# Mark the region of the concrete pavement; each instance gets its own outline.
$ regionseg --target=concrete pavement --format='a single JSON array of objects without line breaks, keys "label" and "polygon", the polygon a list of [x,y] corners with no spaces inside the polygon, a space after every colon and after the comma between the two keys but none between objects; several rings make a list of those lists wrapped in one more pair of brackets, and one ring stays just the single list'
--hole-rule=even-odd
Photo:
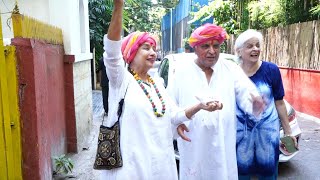
[{"label": "concrete pavement", "polygon": [[320,157],[319,153],[320,151],[320,119],[301,113],[297,113],[297,119],[302,132],[300,140],[299,149],[300,149],[299,153],[288,162],[279,164],[279,173],[278,180],[320,180],[320,171],[319,173]]},{"label": "concrete pavement", "polygon": [[74,168],[73,172],[74,178],[71,179],[84,180],[95,180],[99,179],[99,171],[93,169],[93,166],[96,153],[98,136],[99,131],[99,127],[101,124],[104,112],[102,100],[102,92],[98,90],[94,90],[92,93],[93,105],[93,124],[91,129],[91,133],[87,140],[86,146],[77,154],[68,155],[74,163]]},{"label": "concrete pavement", "polygon": [[[320,134],[320,119],[301,113],[297,113],[298,119],[299,124],[302,129],[302,142],[300,147],[302,152],[293,158],[292,162],[280,165],[279,174],[279,179],[295,179],[298,177],[303,178],[297,174],[301,174],[308,169],[308,177],[313,177],[313,179],[320,179],[320,174],[317,170],[320,156],[318,154],[320,146],[317,142],[319,142]],[[97,145],[97,141],[99,129],[102,119],[104,110],[102,100],[102,91],[93,91],[93,120],[93,124],[90,136],[88,138],[86,146],[77,154],[68,155],[74,163],[74,167],[73,174],[75,177],[71,179],[84,180],[94,180],[99,179],[99,171],[93,169],[93,165],[95,157]],[[297,168],[289,168],[285,166],[289,165],[298,164],[296,161],[306,161],[308,165],[301,165]],[[310,163],[310,162],[317,161],[316,165],[310,166]],[[308,144],[311,138],[315,143],[311,145]],[[310,159],[307,160],[302,157],[307,154]],[[313,135],[310,138],[308,132],[311,131]],[[317,134],[318,138],[314,136],[314,133]],[[310,149],[315,148],[315,151]]]}]

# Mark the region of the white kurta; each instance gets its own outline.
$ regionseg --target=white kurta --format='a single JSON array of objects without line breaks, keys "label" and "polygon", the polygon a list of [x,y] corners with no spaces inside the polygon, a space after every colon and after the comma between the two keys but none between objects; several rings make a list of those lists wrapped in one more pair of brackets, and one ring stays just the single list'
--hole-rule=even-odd
[{"label": "white kurta", "polygon": [[[108,40],[105,35],[104,42],[104,60],[109,81],[109,110],[108,119],[106,125],[111,127],[117,119],[116,113],[119,100],[123,95],[128,86],[127,92],[125,97],[123,113],[120,122],[120,145],[123,162],[123,167],[112,170],[105,171],[101,171],[101,179],[106,180],[108,179],[113,180],[164,180],[162,179],[174,180],[178,180],[175,160],[172,140],[173,140],[172,127],[171,123],[178,124],[184,121],[188,120],[183,110],[176,107],[172,100],[170,104],[169,96],[165,93],[165,90],[161,83],[156,82],[158,88],[165,101],[167,110],[163,117],[157,118],[154,114],[151,104],[143,91],[131,74],[127,70],[124,66],[124,62],[120,50],[121,42]],[[157,107],[159,113],[162,108],[161,103],[153,87],[145,85]]]},{"label": "white kurta", "polygon": [[168,88],[170,94],[176,102],[179,107],[185,107],[198,102],[195,96],[211,96],[223,103],[223,109],[219,111],[209,112],[205,111],[201,111],[194,116],[193,120],[185,123],[188,127],[190,131],[185,134],[191,139],[191,143],[178,138],[178,146],[180,153],[180,180],[238,180],[236,154],[236,116],[235,111],[237,103],[248,112],[252,114],[252,106],[250,92],[257,96],[258,92],[253,84],[236,64],[228,60],[220,59],[213,68],[214,72],[212,76],[209,84],[203,71],[192,61],[186,62],[176,70],[173,82]]}]

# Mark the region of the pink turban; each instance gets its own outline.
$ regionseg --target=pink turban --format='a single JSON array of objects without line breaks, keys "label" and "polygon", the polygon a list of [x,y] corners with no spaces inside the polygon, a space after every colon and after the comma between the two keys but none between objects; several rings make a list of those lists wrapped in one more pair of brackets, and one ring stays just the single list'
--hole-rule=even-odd
[{"label": "pink turban", "polygon": [[131,63],[133,60],[139,48],[142,44],[146,42],[150,43],[151,46],[156,46],[156,42],[155,40],[149,33],[145,32],[141,32],[137,31],[137,32],[130,33],[129,35],[124,38],[122,43],[121,50],[123,57],[126,63]]},{"label": "pink turban", "polygon": [[224,42],[224,40],[229,38],[229,37],[225,30],[221,27],[213,24],[208,23],[199,27],[192,33],[190,38],[188,40],[189,43],[192,48],[207,41],[213,40],[217,40],[220,44]]}]

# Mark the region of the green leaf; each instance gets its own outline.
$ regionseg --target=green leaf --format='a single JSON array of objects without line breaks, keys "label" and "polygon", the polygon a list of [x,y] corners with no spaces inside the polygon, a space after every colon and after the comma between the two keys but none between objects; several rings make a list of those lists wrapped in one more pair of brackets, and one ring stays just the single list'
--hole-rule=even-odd
[{"label": "green leaf", "polygon": [[63,155],[53,157],[54,162],[55,166],[55,169],[57,173],[61,173],[68,174],[70,171],[71,173],[74,166],[71,159],[66,157],[67,156],[63,154]]}]

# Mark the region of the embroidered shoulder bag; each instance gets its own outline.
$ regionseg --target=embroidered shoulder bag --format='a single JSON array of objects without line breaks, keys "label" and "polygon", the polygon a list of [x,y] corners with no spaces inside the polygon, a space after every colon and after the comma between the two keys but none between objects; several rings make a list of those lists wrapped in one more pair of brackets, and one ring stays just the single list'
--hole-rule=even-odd
[{"label": "embroidered shoulder bag", "polygon": [[120,125],[119,120],[121,116],[123,108],[124,100],[127,90],[127,88],[124,96],[119,102],[117,114],[118,115],[118,119],[112,127],[108,127],[103,125],[104,118],[103,120],[101,126],[100,124],[100,129],[98,139],[98,144],[96,156],[93,168],[97,170],[109,170],[121,167],[123,166],[123,163],[120,148]]}]

